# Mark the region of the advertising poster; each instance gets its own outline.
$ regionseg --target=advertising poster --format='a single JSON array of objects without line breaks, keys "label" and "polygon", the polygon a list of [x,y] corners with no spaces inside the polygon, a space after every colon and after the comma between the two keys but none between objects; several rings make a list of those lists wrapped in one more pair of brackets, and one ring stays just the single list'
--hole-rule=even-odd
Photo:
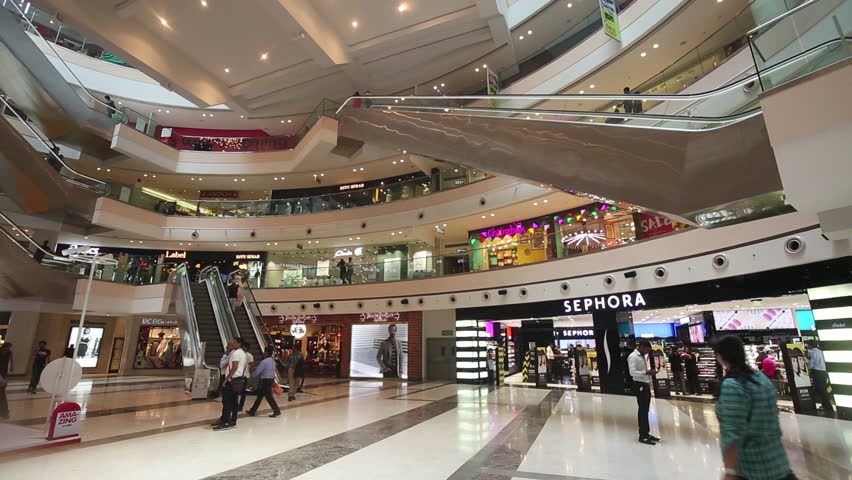
[{"label": "advertising poster", "polygon": [[654,382],[655,396],[659,398],[670,398],[671,394],[670,380],[671,376],[667,364],[663,346],[659,345],[653,345],[649,357],[650,367],[658,371],[654,378]]},{"label": "advertising poster", "polygon": [[408,325],[404,323],[378,323],[376,324],[358,324],[352,325],[352,335],[350,369],[350,376],[354,378],[408,378]]},{"label": "advertising poster", "polygon": [[574,353],[575,377],[576,375],[575,381],[579,391],[591,392],[591,382],[588,352],[584,349],[579,347],[574,349]]},{"label": "advertising poster", "polygon": [[[102,341],[104,333],[104,329],[95,327],[84,327],[80,342],[79,348],[74,356],[82,368],[93,368],[97,366]],[[67,345],[74,348],[79,330],[79,327],[72,327]]]},{"label": "advertising poster", "polygon": [[746,330],[785,329],[796,329],[795,316],[793,310],[789,309],[756,309],[754,310],[722,311],[714,311],[713,313],[715,326],[717,331]]},{"label": "advertising poster", "polygon": [[615,0],[600,0],[600,7],[605,33],[609,36],[621,42],[620,29]]},{"label": "advertising poster", "polygon": [[536,387],[541,388],[547,388],[548,371],[547,366],[546,347],[536,347]]},{"label": "advertising poster", "polygon": [[793,397],[794,409],[795,413],[815,412],[816,408],[807,361],[804,344],[798,343],[793,344],[782,344],[782,351],[790,390]]},{"label": "advertising poster", "polygon": [[586,351],[589,361],[589,373],[592,386],[600,386],[600,379],[598,363],[597,352],[595,351]]}]

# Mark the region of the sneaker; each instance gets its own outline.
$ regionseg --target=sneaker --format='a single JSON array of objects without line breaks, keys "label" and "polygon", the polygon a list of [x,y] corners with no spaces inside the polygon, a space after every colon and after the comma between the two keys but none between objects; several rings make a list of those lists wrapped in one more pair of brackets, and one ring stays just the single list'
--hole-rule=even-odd
[{"label": "sneaker", "polygon": [[227,424],[221,424],[213,428],[214,431],[218,431],[227,430],[234,428],[235,428],[235,425]]},{"label": "sneaker", "polygon": [[645,444],[648,445],[656,445],[656,443],[648,437],[640,437],[639,439],[639,443]]},{"label": "sneaker", "polygon": [[281,412],[277,412],[270,415],[268,416],[271,418],[275,418],[280,416],[281,414]]},{"label": "sneaker", "polygon": [[661,439],[652,435],[648,435],[647,438],[654,442],[660,443]]}]

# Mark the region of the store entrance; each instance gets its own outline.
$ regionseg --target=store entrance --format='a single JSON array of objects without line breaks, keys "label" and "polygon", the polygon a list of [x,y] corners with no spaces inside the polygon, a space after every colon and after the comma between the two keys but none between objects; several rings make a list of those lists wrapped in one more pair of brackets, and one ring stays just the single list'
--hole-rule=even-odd
[{"label": "store entrance", "polygon": [[269,332],[278,350],[285,349],[300,351],[304,357],[305,361],[304,371],[306,377],[323,378],[337,378],[341,376],[340,364],[341,354],[341,340],[343,329],[343,324],[306,324],[304,330],[286,328],[274,329]]}]

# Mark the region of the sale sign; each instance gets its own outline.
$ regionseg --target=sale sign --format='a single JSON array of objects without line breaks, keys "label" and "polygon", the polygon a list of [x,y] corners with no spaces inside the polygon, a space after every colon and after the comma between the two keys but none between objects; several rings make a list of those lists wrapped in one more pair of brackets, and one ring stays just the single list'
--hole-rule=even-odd
[{"label": "sale sign", "polygon": [[642,233],[642,238],[647,238],[671,232],[674,230],[674,226],[671,220],[665,217],[658,215],[646,213],[640,213]]},{"label": "sale sign", "polygon": [[52,415],[48,433],[47,440],[51,440],[66,439],[79,436],[79,423],[81,411],[81,407],[77,404],[72,402],[66,402],[58,405],[54,410]]}]

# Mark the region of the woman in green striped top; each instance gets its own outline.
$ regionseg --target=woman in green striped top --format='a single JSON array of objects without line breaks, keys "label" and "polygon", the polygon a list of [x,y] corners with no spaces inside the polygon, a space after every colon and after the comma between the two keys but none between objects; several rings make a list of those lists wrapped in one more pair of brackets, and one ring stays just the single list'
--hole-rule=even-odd
[{"label": "woman in green striped top", "polygon": [[778,417],[777,390],[766,376],[754,371],[747,363],[743,343],[739,337],[725,335],[713,344],[717,361],[725,368],[726,376],[722,382],[720,395],[715,409],[720,426],[722,452],[725,470],[723,479],[771,480],[795,479],[781,440],[782,434]]}]

